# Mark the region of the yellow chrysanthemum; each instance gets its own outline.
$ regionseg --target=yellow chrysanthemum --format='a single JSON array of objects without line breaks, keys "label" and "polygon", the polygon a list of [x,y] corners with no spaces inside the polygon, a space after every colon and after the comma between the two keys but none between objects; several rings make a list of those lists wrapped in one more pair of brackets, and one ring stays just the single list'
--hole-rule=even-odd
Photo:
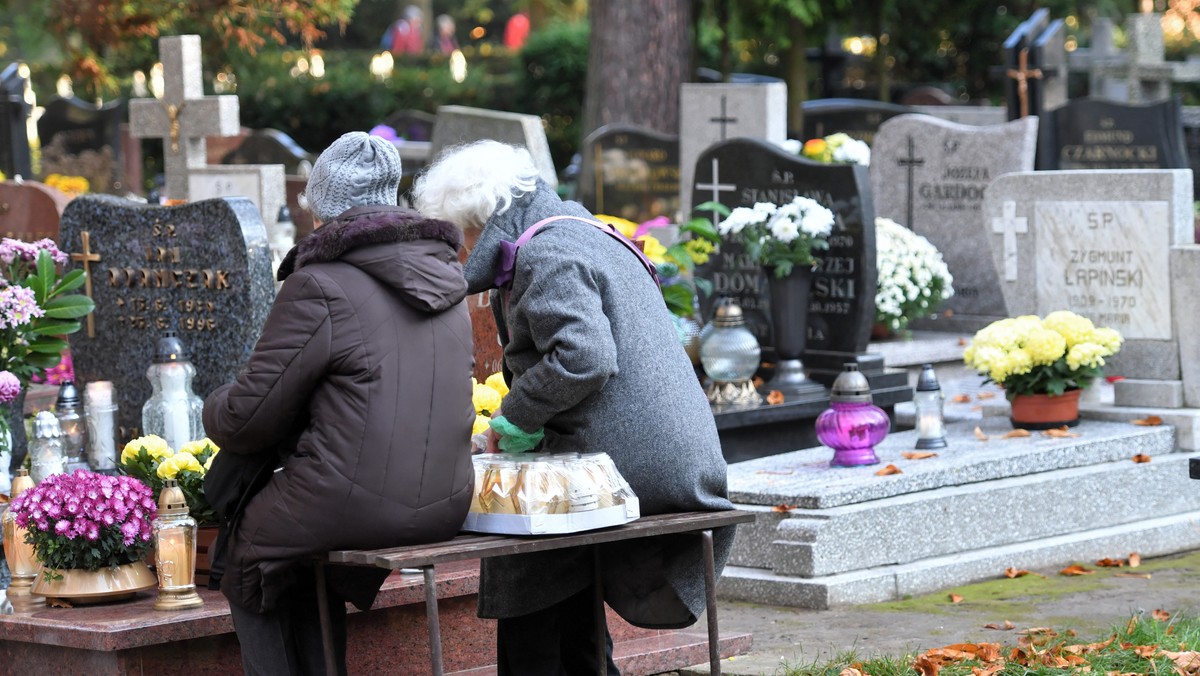
[{"label": "yellow chrysanthemum", "polygon": [[596,218],[601,221],[612,225],[624,236],[631,239],[638,228],[638,224],[623,218],[602,214],[597,214]]},{"label": "yellow chrysanthemum", "polygon": [[174,456],[162,460],[157,469],[157,475],[162,479],[176,479],[180,468],[175,461]]},{"label": "yellow chrysanthemum", "polygon": [[177,453],[170,458],[181,472],[186,469],[199,473],[203,473],[204,468],[200,466],[200,462],[195,456],[190,453]]},{"label": "yellow chrysanthemum", "polygon": [[1043,320],[1043,326],[1059,333],[1066,339],[1068,349],[1077,344],[1091,341],[1095,328],[1090,319],[1068,311],[1057,311],[1049,314]]},{"label": "yellow chrysanthemum", "polygon": [[643,252],[654,264],[659,264],[665,261],[667,248],[663,246],[659,240],[651,235],[644,235],[636,240],[643,244]]},{"label": "yellow chrysanthemum", "polygon": [[205,451],[206,447],[211,447],[214,454],[219,452],[219,447],[208,438],[201,439],[188,442],[182,445],[178,452],[183,453],[189,453],[195,456],[199,456]]},{"label": "yellow chrysanthemum", "polygon": [[1094,330],[1092,336],[1092,342],[1104,348],[1107,353],[1103,356],[1108,356],[1114,354],[1120,350],[1123,340],[1123,338],[1118,331],[1110,328],[1100,328]]},{"label": "yellow chrysanthemum", "polygon": [[151,459],[157,459],[171,456],[174,452],[164,439],[156,435],[148,435],[130,441],[122,450],[121,459],[123,463],[136,457],[140,449],[144,448]]},{"label": "yellow chrysanthemum", "polygon": [[1068,367],[1074,370],[1083,367],[1088,367],[1097,368],[1106,364],[1103,357],[1110,353],[1103,347],[1094,343],[1080,343],[1073,346],[1067,354],[1066,359]]},{"label": "yellow chrysanthemum", "polygon": [[694,264],[699,265],[707,263],[714,248],[713,243],[705,239],[698,238],[689,240],[684,243],[684,247],[688,254]]},{"label": "yellow chrysanthemum", "polygon": [[1044,328],[1037,328],[1029,332],[1023,342],[1023,349],[1029,355],[1032,365],[1051,365],[1065,355],[1067,347],[1067,341],[1059,332]]},{"label": "yellow chrysanthemum", "polygon": [[493,388],[485,384],[478,384],[473,389],[473,404],[477,413],[487,415],[496,410],[500,407],[501,399],[501,395]]},{"label": "yellow chrysanthemum", "polygon": [[480,434],[485,432],[489,429],[490,417],[483,415],[477,415],[474,421],[472,431],[472,435]]},{"label": "yellow chrysanthemum", "polygon": [[502,398],[508,394],[509,388],[502,373],[498,372],[492,374],[485,379],[485,384],[495,390]]}]

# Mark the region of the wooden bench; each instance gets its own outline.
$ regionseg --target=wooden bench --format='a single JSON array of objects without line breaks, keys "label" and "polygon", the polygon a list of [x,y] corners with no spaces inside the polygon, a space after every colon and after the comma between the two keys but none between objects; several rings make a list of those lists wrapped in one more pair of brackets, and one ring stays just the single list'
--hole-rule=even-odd
[{"label": "wooden bench", "polygon": [[[447,542],[374,550],[347,550],[330,552],[327,560],[317,560],[316,573],[322,635],[327,673],[335,676],[337,672],[323,565],[330,563],[345,565],[372,566],[393,570],[419,567],[424,573],[427,621],[430,635],[431,668],[434,676],[443,676],[440,627],[435,582],[435,566],[442,563],[544,551],[671,534],[696,533],[702,538],[705,563],[705,582],[710,669],[713,676],[720,676],[718,631],[715,590],[716,580],[712,533],[714,529],[754,521],[755,515],[750,512],[732,510],[711,512],[686,512],[646,516],[627,524],[606,529],[554,536],[525,536],[462,534]],[[606,674],[604,605],[598,549],[594,566],[600,673]]]}]

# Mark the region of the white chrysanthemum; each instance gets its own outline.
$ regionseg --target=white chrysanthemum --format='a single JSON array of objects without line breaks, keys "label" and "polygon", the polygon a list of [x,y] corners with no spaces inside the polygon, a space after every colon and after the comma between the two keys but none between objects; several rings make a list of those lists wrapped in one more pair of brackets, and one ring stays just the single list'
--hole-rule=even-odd
[{"label": "white chrysanthemum", "polygon": [[786,244],[791,242],[799,236],[799,227],[795,221],[790,218],[781,215],[773,220],[770,225],[770,229],[773,236],[777,239]]},{"label": "white chrysanthemum", "polygon": [[796,139],[786,139],[777,144],[786,152],[799,155],[803,148],[803,142]]},{"label": "white chrysanthemum", "polygon": [[833,147],[832,158],[834,162],[857,164],[867,166],[870,164],[870,148],[865,142],[847,137],[842,143],[835,147]]}]

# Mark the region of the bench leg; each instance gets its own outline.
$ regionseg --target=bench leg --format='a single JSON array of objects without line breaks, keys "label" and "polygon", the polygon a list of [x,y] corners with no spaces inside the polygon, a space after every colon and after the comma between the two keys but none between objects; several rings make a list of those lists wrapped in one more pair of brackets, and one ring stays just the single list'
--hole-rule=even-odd
[{"label": "bench leg", "polygon": [[327,676],[337,676],[339,672],[336,662],[336,652],[334,644],[327,588],[326,586],[324,562],[319,559],[315,563],[315,569],[316,587],[324,661]]},{"label": "bench leg", "polygon": [[600,546],[593,546],[594,590],[594,605],[596,632],[596,643],[598,647],[597,663],[599,676],[607,676],[607,653],[606,649],[607,639],[604,594],[602,579]]},{"label": "bench leg", "polygon": [[701,532],[703,546],[705,569],[705,582],[710,670],[711,676],[717,676],[721,674],[718,625],[715,588],[716,584],[713,533],[711,529],[707,529]]},{"label": "bench leg", "polygon": [[431,668],[433,676],[443,676],[443,667],[442,644],[440,632],[440,624],[434,565],[423,566],[426,610],[429,635],[431,658]]}]

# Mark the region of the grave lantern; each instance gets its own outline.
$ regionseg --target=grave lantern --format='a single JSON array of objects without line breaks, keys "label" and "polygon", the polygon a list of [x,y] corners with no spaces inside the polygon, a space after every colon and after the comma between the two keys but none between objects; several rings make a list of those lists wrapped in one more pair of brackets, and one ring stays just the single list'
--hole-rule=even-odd
[{"label": "grave lantern", "polygon": [[[11,582],[6,596],[18,613],[45,605],[45,597],[32,595],[30,591],[40,569],[40,564],[35,555],[32,544],[25,542],[26,529],[16,525],[14,512],[8,509],[4,514],[2,522],[3,542],[3,551],[11,573]],[[35,483],[25,469],[18,469],[12,483],[12,495],[14,499],[26,490],[34,487]]]},{"label": "grave lantern", "polygon": [[890,426],[890,420],[884,411],[873,404],[868,380],[858,369],[857,363],[848,363],[833,383],[830,407],[818,416],[815,426],[816,434],[821,443],[834,449],[835,453],[830,465],[836,467],[846,467],[877,464],[879,460],[873,448],[886,437]]},{"label": "grave lantern", "polygon": [[81,401],[78,389],[72,381],[65,381],[60,385],[55,404],[55,414],[58,420],[64,440],[64,451],[67,458],[67,467],[69,471],[79,468],[85,468],[86,462],[83,456],[86,448],[86,425],[83,414]]},{"label": "grave lantern", "polygon": [[36,484],[51,475],[64,473],[67,468],[67,459],[64,454],[64,441],[63,434],[55,414],[48,411],[41,411],[36,414],[33,426],[33,436],[29,443],[29,451],[32,481]]},{"label": "grave lantern", "polygon": [[173,331],[166,331],[158,342],[153,362],[145,374],[152,385],[152,394],[142,409],[142,420],[143,434],[154,434],[163,438],[172,449],[179,450],[185,443],[205,437],[202,424],[203,401],[192,391],[192,382],[196,372],[188,357],[182,342]]},{"label": "grave lantern", "polygon": [[716,308],[710,329],[703,338],[700,347],[700,358],[704,371],[711,381],[706,391],[711,404],[757,405],[762,401],[754,386],[752,379],[760,365],[761,349],[754,335],[745,325],[742,308],[736,303],[728,299]]},{"label": "grave lantern", "polygon": [[925,364],[922,368],[915,391],[913,402],[916,410],[916,426],[918,433],[916,449],[928,449],[943,448],[947,446],[943,414],[944,396],[939,384],[932,364]]},{"label": "grave lantern", "polygon": [[195,583],[196,540],[197,522],[190,516],[185,497],[176,480],[166,480],[160,494],[157,515],[152,523],[155,567],[158,583],[158,596],[154,606],[156,610],[178,610],[203,606],[203,601],[197,593]]}]

